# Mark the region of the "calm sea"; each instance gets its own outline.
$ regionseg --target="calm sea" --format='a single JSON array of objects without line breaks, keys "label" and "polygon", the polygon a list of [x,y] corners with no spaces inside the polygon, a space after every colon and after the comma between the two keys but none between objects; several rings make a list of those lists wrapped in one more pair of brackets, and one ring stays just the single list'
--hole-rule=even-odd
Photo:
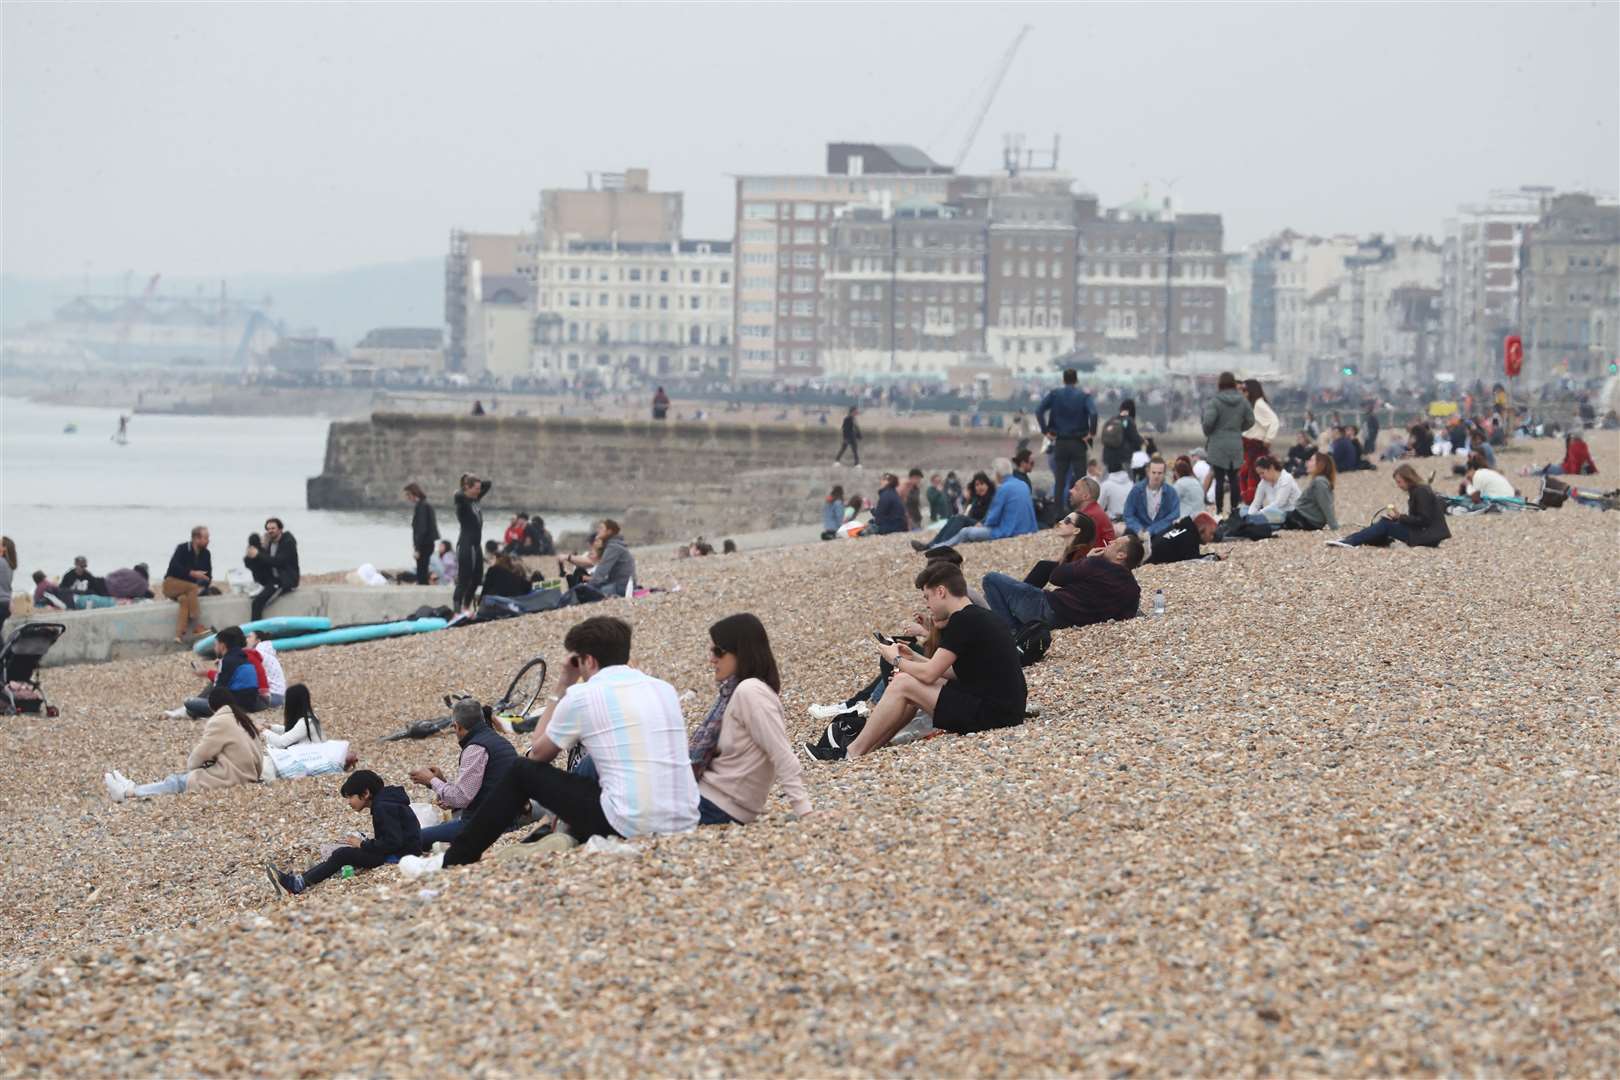
[{"label": "calm sea", "polygon": [[[397,512],[312,511],[305,509],[305,480],[321,471],[329,421],[315,418],[263,418],[130,415],[128,444],[113,442],[119,414],[116,410],[42,405],[10,397],[0,400],[0,533],[12,537],[20,553],[16,590],[31,591],[30,574],[38,568],[57,578],[82,554],[96,574],[145,561],[160,578],[173,549],[197,523],[210,527],[216,574],[240,564],[248,533],[259,531],[266,516],[280,516],[298,540],[302,568],[307,574],[353,569],[366,562],[382,567],[410,566],[409,507],[402,501]],[[454,540],[454,515],[449,493],[429,492],[448,540]],[[582,517],[546,518],[551,531],[583,531],[590,523]],[[486,520],[485,537],[499,539],[507,517],[493,507]]]}]

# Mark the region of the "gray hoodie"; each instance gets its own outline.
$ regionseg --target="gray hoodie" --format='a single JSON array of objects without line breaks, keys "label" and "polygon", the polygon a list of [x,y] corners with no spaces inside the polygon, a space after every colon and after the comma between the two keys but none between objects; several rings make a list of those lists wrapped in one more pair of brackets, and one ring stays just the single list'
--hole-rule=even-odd
[{"label": "gray hoodie", "polygon": [[622,596],[635,573],[634,559],[622,535],[614,535],[605,542],[600,558],[588,579],[588,583],[608,596]]},{"label": "gray hoodie", "polygon": [[1205,403],[1202,416],[1202,428],[1207,439],[1206,459],[1214,469],[1236,469],[1243,462],[1242,433],[1255,424],[1253,409],[1245,396],[1236,387],[1220,391]]}]

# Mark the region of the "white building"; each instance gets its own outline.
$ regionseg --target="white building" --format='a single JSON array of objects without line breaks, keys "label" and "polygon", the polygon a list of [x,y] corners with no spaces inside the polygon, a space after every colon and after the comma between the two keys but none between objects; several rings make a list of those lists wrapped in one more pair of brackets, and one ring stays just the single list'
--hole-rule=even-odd
[{"label": "white building", "polygon": [[485,374],[507,380],[530,375],[534,316],[531,285],[527,276],[518,273],[486,275],[476,262],[473,271],[466,335],[465,371],[470,374]]},{"label": "white building", "polygon": [[615,243],[558,238],[553,249],[533,252],[535,322],[531,358],[531,373],[544,380],[621,387],[647,382],[729,379],[732,350],[733,262],[730,242],[686,240],[670,243]]},{"label": "white building", "polygon": [[1551,188],[1526,187],[1513,191],[1493,192],[1486,203],[1461,206],[1456,217],[1446,222],[1443,254],[1441,355],[1445,368],[1464,381],[1483,379],[1487,384],[1501,376],[1502,337],[1520,327],[1521,275],[1527,231],[1535,225],[1553,195]]},{"label": "white building", "polygon": [[1344,273],[1306,299],[1302,307],[1290,313],[1290,331],[1304,359],[1299,372],[1309,386],[1327,385],[1347,377],[1369,378],[1391,386],[1425,382],[1434,369],[1437,350],[1441,253],[1439,246],[1427,238],[1400,238],[1387,242],[1375,236],[1361,243],[1354,253],[1344,258]]},{"label": "white building", "polygon": [[1277,239],[1273,261],[1274,271],[1275,339],[1273,353],[1280,370],[1301,381],[1308,381],[1313,338],[1311,300],[1344,275],[1347,260],[1358,249],[1358,240],[1349,236],[1320,237],[1285,234]]}]

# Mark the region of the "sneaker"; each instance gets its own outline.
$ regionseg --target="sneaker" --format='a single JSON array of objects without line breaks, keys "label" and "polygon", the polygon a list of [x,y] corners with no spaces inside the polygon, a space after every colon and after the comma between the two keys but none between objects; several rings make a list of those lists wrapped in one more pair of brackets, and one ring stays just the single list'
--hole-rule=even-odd
[{"label": "sneaker", "polygon": [[109,771],[103,775],[104,784],[112,801],[116,803],[121,803],[134,794],[135,784],[117,771]]},{"label": "sneaker", "polygon": [[931,549],[934,545],[928,542],[916,540],[912,540],[910,543],[913,550],[919,553],[924,553]]},{"label": "sneaker", "polygon": [[805,743],[804,746],[807,753],[813,760],[820,762],[828,762],[844,760],[848,752],[843,747],[825,746],[814,743]]},{"label": "sneaker", "polygon": [[826,722],[849,711],[849,707],[843,704],[827,705],[812,704],[808,709],[810,717],[818,721]]},{"label": "sneaker", "polygon": [[162,716],[166,719],[175,720],[185,719],[189,715],[184,706],[163,712]]},{"label": "sneaker", "polygon": [[1347,543],[1342,540],[1336,539],[1325,542],[1325,546],[1350,549],[1355,546]]},{"label": "sneaker", "polygon": [[271,863],[266,863],[266,870],[268,878],[279,897],[301,894],[305,888],[301,875],[284,873],[280,871]]}]

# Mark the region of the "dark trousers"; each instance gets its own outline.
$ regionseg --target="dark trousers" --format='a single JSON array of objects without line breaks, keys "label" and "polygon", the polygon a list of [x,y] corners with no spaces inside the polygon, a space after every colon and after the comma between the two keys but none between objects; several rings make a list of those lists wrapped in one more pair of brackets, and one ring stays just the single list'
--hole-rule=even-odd
[{"label": "dark trousers", "polygon": [[835,462],[841,461],[845,449],[852,451],[853,457],[853,462],[858,465],[860,461],[857,441],[847,440],[842,441],[840,448],[835,458]]},{"label": "dark trousers", "polygon": [[1086,444],[1081,437],[1060,436],[1054,440],[1053,464],[1054,480],[1053,499],[1061,505],[1067,505],[1064,495],[1077,477],[1085,474],[1088,466]]},{"label": "dark trousers", "polygon": [[415,583],[421,585],[427,585],[431,583],[431,576],[429,565],[430,553],[418,553],[415,571]]},{"label": "dark trousers", "polygon": [[284,590],[277,584],[267,584],[253,598],[251,602],[251,620],[256,621],[263,619],[265,610],[274,599],[291,590]]},{"label": "dark trousers", "polygon": [[457,553],[458,571],[453,600],[453,607],[459,611],[471,606],[478,593],[484,575],[484,561],[482,552],[476,548],[468,550],[458,548]]},{"label": "dark trousers", "polygon": [[486,797],[476,813],[451,845],[444,859],[445,866],[476,862],[522,811],[531,798],[559,818],[569,833],[582,842],[593,835],[618,836],[606,819],[600,804],[601,789],[593,778],[565,772],[550,765],[523,759],[512,765],[500,782]]},{"label": "dark trousers", "polygon": [[1410,528],[1404,524],[1391,518],[1383,518],[1374,522],[1369,526],[1343,538],[1343,543],[1352,546],[1386,546],[1394,539],[1410,544]]},{"label": "dark trousers", "polygon": [[311,887],[337,874],[344,865],[352,866],[357,872],[378,867],[384,865],[388,856],[378,853],[351,847],[340,847],[324,860],[302,874],[306,887]]},{"label": "dark trousers", "polygon": [[1235,512],[1241,501],[1238,479],[1238,469],[1213,467],[1214,473],[1215,506],[1217,515],[1221,513],[1225,494],[1230,490],[1231,508]]}]

